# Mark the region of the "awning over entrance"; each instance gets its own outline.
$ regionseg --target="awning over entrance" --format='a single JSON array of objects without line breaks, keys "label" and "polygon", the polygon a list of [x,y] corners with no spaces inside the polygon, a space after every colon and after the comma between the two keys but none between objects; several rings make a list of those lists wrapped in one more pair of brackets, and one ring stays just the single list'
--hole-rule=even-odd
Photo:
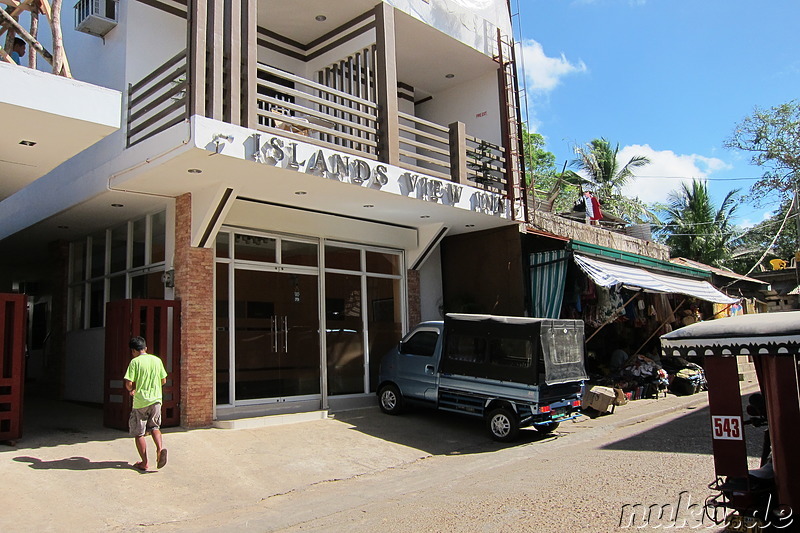
[{"label": "awning over entrance", "polygon": [[660,293],[675,293],[691,296],[714,303],[730,304],[735,303],[739,299],[729,297],[716,289],[708,282],[658,274],[650,272],[641,268],[626,266],[610,262],[602,261],[574,253],[574,259],[580,268],[599,285],[606,287],[621,285],[626,287]]}]

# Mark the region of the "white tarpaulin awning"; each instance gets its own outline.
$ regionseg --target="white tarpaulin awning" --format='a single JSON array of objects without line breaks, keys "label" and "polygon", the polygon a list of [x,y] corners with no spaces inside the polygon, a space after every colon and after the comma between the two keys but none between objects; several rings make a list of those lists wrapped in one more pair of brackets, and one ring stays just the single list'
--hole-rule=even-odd
[{"label": "white tarpaulin awning", "polygon": [[623,265],[599,260],[574,253],[574,259],[580,268],[599,285],[606,287],[622,285],[628,288],[637,288],[652,292],[663,293],[676,293],[691,296],[714,303],[730,304],[735,303],[739,299],[729,297],[715,288],[708,282],[658,274],[636,267]]}]

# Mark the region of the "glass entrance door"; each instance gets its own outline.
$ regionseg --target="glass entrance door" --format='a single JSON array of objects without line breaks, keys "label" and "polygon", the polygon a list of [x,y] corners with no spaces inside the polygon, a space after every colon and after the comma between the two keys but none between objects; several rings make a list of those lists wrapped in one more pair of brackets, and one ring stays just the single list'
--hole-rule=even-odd
[{"label": "glass entrance door", "polygon": [[320,395],[319,275],[281,270],[252,270],[236,267],[234,276],[235,370],[235,401],[272,399],[280,402],[289,397],[304,397]]}]

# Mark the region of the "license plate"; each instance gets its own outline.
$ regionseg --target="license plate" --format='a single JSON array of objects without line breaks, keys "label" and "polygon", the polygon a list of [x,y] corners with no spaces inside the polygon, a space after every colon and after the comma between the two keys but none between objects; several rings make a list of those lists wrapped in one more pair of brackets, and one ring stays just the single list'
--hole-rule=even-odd
[{"label": "license plate", "polygon": [[726,525],[725,531],[742,532],[747,532],[749,533],[761,531],[764,527],[764,523],[759,519],[747,516],[730,516]]}]

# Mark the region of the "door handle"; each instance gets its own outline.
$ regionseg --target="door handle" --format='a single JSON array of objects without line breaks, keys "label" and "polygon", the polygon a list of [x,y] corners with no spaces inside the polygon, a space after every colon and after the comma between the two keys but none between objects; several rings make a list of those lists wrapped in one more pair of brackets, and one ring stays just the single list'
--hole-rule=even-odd
[{"label": "door handle", "polygon": [[425,372],[432,375],[434,374],[434,366],[432,365],[426,365],[425,368]]},{"label": "door handle", "polygon": [[288,316],[284,316],[283,318],[284,320],[283,324],[284,324],[283,332],[284,334],[284,353],[288,353]]},{"label": "door handle", "polygon": [[278,350],[278,332],[277,317],[273,316],[271,319],[271,331],[273,339],[273,348],[275,354]]}]

